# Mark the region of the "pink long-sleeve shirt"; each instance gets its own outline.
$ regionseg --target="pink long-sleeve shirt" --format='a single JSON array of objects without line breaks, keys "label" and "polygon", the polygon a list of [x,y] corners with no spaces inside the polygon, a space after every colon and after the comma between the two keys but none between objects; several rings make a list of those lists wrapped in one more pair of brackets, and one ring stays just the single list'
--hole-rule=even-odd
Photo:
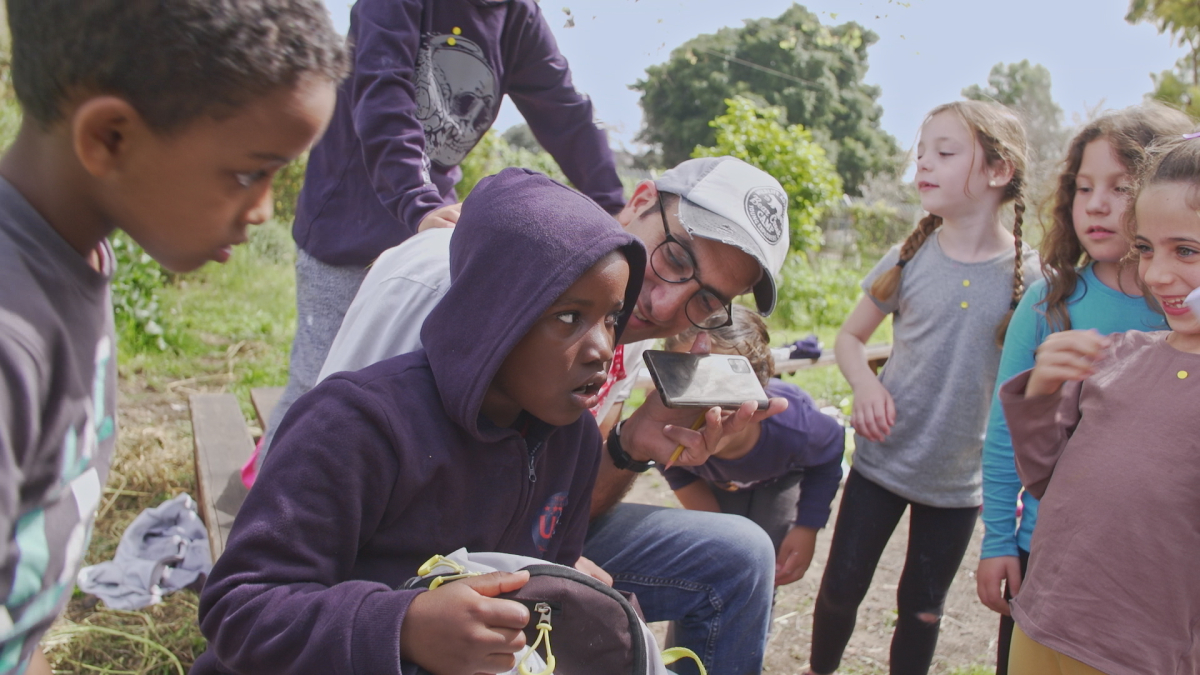
[{"label": "pink long-sleeve shirt", "polygon": [[1000,387],[1000,396],[1011,431],[1018,471],[1027,490],[1042,501],[1028,572],[1011,609],[1016,623],[1034,640],[1111,675],[1137,674],[1178,675],[1200,673],[1200,434],[1196,424],[1200,407],[1200,355],[1178,351],[1165,341],[1170,332],[1113,334],[1114,343],[1087,381],[1066,383],[1056,394],[1024,398],[1031,371],[1021,373]]}]

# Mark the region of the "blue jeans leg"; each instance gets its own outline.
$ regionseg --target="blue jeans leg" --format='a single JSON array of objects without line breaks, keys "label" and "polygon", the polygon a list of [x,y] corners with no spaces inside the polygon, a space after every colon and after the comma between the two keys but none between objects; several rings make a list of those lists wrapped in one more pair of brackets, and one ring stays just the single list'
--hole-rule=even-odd
[{"label": "blue jeans leg", "polygon": [[[613,576],[616,589],[635,593],[648,621],[675,621],[675,643],[696,652],[713,675],[749,675],[761,672],[772,607],[775,556],[771,540],[761,528],[744,517],[624,503],[591,523],[583,554]],[[682,675],[697,672],[682,662],[671,667]]]}]

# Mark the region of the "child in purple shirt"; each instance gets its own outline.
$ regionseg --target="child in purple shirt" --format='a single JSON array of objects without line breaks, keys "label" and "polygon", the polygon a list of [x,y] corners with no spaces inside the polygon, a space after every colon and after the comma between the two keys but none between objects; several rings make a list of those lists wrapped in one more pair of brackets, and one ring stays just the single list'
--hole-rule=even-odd
[{"label": "child in purple shirt", "polygon": [[[796,386],[771,377],[775,369],[767,329],[759,314],[735,304],[732,325],[708,332],[713,353],[740,354],[749,358],[769,397],[784,397],[790,402],[787,411],[750,425],[742,433],[726,436],[719,449],[705,464],[692,467],[675,466],[661,471],[684,508],[743,515],[761,526],[773,540],[777,555],[775,585],[785,585],[801,579],[811,563],[818,530],[825,526],[830,515],[830,505],[840,484],[845,431],[837,420],[820,412],[809,395]],[[691,330],[666,340],[665,348],[672,351],[688,351],[698,332]]]}]

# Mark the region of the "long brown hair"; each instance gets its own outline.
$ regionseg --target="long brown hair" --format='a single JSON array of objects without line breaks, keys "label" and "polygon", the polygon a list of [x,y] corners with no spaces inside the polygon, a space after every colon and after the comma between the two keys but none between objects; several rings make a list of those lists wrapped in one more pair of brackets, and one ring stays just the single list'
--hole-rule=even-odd
[{"label": "long brown hair", "polygon": [[[1146,148],[1159,136],[1181,136],[1193,125],[1184,113],[1158,103],[1147,103],[1101,116],[1084,127],[1070,142],[1057,183],[1050,223],[1045,228],[1041,254],[1041,264],[1048,290],[1041,303],[1051,331],[1070,330],[1072,326],[1066,302],[1076,291],[1078,280],[1077,269],[1092,262],[1074,230],[1073,207],[1077,186],[1077,176],[1086,146],[1094,141],[1103,139],[1108,141],[1115,156],[1132,177],[1146,158]],[[1131,211],[1133,202],[1129,201],[1126,211]]]},{"label": "long brown hair", "polygon": [[[954,111],[967,126],[983,150],[986,164],[991,165],[1001,162],[1010,164],[1013,170],[1012,178],[1005,188],[1001,203],[1013,202],[1015,216],[1013,230],[1016,251],[1010,308],[997,328],[997,342],[1002,341],[1012,314],[1024,293],[1022,228],[1025,209],[1023,193],[1027,160],[1027,145],[1025,131],[1016,115],[1005,106],[995,103],[971,100],[964,100],[941,105],[933,109],[925,118],[926,122],[942,112]],[[928,213],[905,240],[901,247],[896,266],[879,276],[869,290],[876,299],[889,300],[898,290],[902,280],[902,270],[931,235],[942,223],[942,217]]]}]

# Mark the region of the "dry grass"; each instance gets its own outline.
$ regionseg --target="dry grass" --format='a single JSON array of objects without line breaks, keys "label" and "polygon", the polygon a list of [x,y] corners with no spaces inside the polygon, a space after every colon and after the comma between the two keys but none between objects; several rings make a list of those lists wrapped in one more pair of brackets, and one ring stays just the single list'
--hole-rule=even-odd
[{"label": "dry grass", "polygon": [[[144,379],[122,375],[119,412],[120,433],[113,463],[85,564],[94,564],[112,558],[123,531],[140,512],[182,492],[195,493],[190,428],[183,395],[146,390]],[[43,640],[43,648],[55,673],[135,673],[141,675],[172,675],[186,673],[197,655],[203,651],[206,644],[196,624],[198,598],[194,592],[186,590],[167,596],[163,603],[137,612],[107,609],[93,597],[76,593],[64,614]]]}]

